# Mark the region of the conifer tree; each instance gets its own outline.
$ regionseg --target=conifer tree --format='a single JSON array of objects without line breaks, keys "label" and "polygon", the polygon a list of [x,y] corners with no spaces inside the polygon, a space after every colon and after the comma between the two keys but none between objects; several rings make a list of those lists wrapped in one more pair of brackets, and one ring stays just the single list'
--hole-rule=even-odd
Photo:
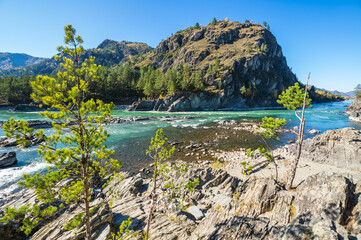
[{"label": "conifer tree", "polygon": [[[80,57],[84,50],[82,46],[83,41],[72,26],[68,24],[65,28],[65,46],[57,47],[60,54],[56,56],[56,60],[62,59],[61,66],[66,70],[57,73],[57,78],[46,76],[37,76],[36,80],[30,83],[33,89],[32,99],[59,111],[44,111],[39,115],[51,120],[55,134],[48,137],[43,135],[42,129],[35,133],[38,138],[44,138],[45,142],[39,146],[39,153],[47,163],[52,165],[47,174],[42,175],[38,173],[33,176],[24,175],[24,180],[20,182],[22,186],[35,189],[39,202],[32,206],[25,206],[21,209],[5,208],[3,221],[10,221],[19,212],[27,212],[21,224],[22,230],[28,235],[42,218],[54,213],[59,209],[73,202],[83,209],[72,221],[66,224],[67,229],[85,226],[85,239],[90,240],[92,231],[90,223],[91,211],[90,204],[92,189],[92,179],[96,176],[103,178],[110,173],[115,174],[113,171],[120,168],[121,164],[116,160],[110,158],[114,151],[106,148],[104,144],[109,135],[103,127],[111,117],[111,113],[115,104],[105,104],[99,100],[86,100],[89,88],[84,76],[88,76],[88,80],[96,78],[100,66],[94,64],[94,57],[90,57],[80,64]],[[3,127],[7,138],[16,135],[19,145],[26,147],[29,143],[26,137],[35,132],[24,120],[17,121],[10,119]],[[68,180],[66,185],[60,183],[64,180]]]},{"label": "conifer tree", "polygon": [[361,100],[361,84],[358,84],[355,88],[355,94],[356,100]]},{"label": "conifer tree", "polygon": [[[296,117],[300,120],[300,124],[299,131],[294,133],[297,134],[297,140],[296,144],[297,148],[296,156],[292,164],[291,168],[291,172],[288,179],[286,184],[286,188],[289,189],[292,187],[293,181],[295,177],[296,171],[301,154],[303,138],[304,133],[305,121],[304,113],[306,108],[312,107],[311,100],[307,91],[308,89],[308,82],[310,77],[309,73],[307,83],[304,90],[300,87],[298,83],[293,86],[291,86],[279,96],[279,100],[277,102],[281,104],[289,110],[294,110]],[[301,118],[298,114],[298,111],[301,107]]]}]

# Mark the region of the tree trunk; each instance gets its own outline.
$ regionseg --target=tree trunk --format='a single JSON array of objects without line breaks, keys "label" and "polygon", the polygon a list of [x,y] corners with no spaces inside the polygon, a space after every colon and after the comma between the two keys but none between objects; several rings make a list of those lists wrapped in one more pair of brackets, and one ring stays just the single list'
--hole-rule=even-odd
[{"label": "tree trunk", "polygon": [[309,73],[307,82],[305,87],[304,102],[303,100],[302,114],[300,126],[298,136],[297,143],[296,141],[297,147],[297,152],[296,157],[291,167],[291,172],[286,185],[286,189],[291,189],[296,173],[296,171],[301,154],[303,140],[305,121],[304,114],[306,105],[307,89],[310,76],[310,73]]},{"label": "tree trunk", "polygon": [[89,186],[87,170],[87,164],[85,163],[82,164],[83,172],[84,191],[84,194],[85,213],[86,231],[86,240],[90,240],[91,238],[91,231],[90,220],[90,216],[89,197]]},{"label": "tree trunk", "polygon": [[156,198],[156,182],[158,173],[157,168],[157,162],[155,165],[155,169],[153,181],[154,181],[154,185],[152,193],[152,204],[150,208],[149,213],[147,224],[146,237],[146,239],[149,239],[150,224],[152,219],[152,216],[155,204]]}]

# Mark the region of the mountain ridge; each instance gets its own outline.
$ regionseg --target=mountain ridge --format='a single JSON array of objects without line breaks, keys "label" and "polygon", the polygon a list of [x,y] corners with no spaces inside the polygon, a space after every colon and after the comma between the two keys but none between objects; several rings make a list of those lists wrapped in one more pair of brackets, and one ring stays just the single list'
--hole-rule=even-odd
[{"label": "mountain ridge", "polygon": [[[145,43],[132,42],[126,41],[118,42],[110,39],[106,39],[95,48],[85,50],[84,54],[82,55],[81,60],[83,60],[91,56],[95,56],[95,62],[100,65],[108,67],[128,60],[128,57],[144,53],[153,49]],[[49,58],[37,63],[23,67],[19,67],[11,69],[4,70],[0,70],[0,76],[22,76],[26,75],[35,76],[39,74],[43,75],[54,74],[60,70],[60,62],[56,61],[53,57]]]},{"label": "mountain ridge", "polygon": [[47,58],[36,57],[23,53],[0,52],[0,70],[5,70],[12,69],[18,67],[22,67],[38,63],[46,59]]}]

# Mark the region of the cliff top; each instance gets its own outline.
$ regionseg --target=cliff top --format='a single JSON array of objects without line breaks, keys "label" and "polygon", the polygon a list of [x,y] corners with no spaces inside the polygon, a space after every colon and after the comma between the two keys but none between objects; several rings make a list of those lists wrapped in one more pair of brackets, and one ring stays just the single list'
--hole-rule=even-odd
[{"label": "cliff top", "polygon": [[149,53],[146,60],[140,63],[139,66],[152,64],[157,68],[161,68],[164,72],[170,68],[175,68],[181,64],[186,64],[201,70],[206,71],[210,66],[215,65],[218,60],[221,62],[222,69],[232,69],[235,61],[239,61],[244,58],[250,58],[256,55],[262,55],[272,57],[282,57],[281,48],[277,43],[275,38],[269,30],[259,24],[222,21],[218,21],[213,24],[211,23],[206,26],[192,27],[179,31],[160,43],[155,50]]}]

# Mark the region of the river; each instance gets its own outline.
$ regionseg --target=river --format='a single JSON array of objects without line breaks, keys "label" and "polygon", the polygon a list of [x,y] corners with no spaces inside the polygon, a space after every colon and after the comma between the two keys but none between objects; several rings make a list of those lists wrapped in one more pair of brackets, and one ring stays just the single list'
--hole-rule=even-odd
[{"label": "river", "polygon": [[[124,166],[123,169],[127,171],[134,171],[150,163],[145,154],[145,152],[152,136],[158,128],[164,128],[165,133],[169,136],[169,141],[180,142],[204,142],[205,139],[212,139],[220,134],[229,134],[223,129],[218,129],[215,122],[219,120],[230,119],[234,119],[240,121],[259,121],[265,116],[269,116],[288,119],[286,127],[291,128],[298,125],[299,123],[295,116],[293,111],[279,110],[235,111],[222,111],[188,112],[175,113],[161,112],[129,112],[122,110],[113,110],[113,116],[118,117],[152,117],[150,120],[117,124],[112,124],[106,128],[111,135],[107,142],[107,146],[115,150],[115,157],[123,162]],[[32,147],[24,150],[14,148],[0,148],[0,153],[12,151],[16,151],[18,162],[15,166],[4,169],[0,169],[0,199],[18,189],[17,183],[25,173],[32,174],[39,172],[45,172],[48,166],[37,154],[37,147]],[[349,121],[348,117],[343,112],[352,101],[348,100],[343,102],[316,104],[311,108],[306,110],[306,130],[311,129],[316,129],[322,132],[332,129],[336,129],[346,127],[353,127],[357,129],[361,129],[361,124],[355,122]],[[246,132],[241,136],[225,138],[209,147],[215,150],[229,150],[260,145],[261,140]],[[0,110],[0,121],[5,121],[12,117],[19,119],[31,120],[44,119],[35,112],[13,112],[4,110]],[[280,142],[274,142],[271,146],[276,147],[285,143],[295,137],[288,134],[282,134]],[[187,160],[183,152],[178,152],[177,157]],[[44,129],[45,134],[51,134],[52,129]],[[306,138],[313,136],[306,132]],[[0,129],[0,136],[5,135]],[[187,118],[193,116],[195,118]]]}]

